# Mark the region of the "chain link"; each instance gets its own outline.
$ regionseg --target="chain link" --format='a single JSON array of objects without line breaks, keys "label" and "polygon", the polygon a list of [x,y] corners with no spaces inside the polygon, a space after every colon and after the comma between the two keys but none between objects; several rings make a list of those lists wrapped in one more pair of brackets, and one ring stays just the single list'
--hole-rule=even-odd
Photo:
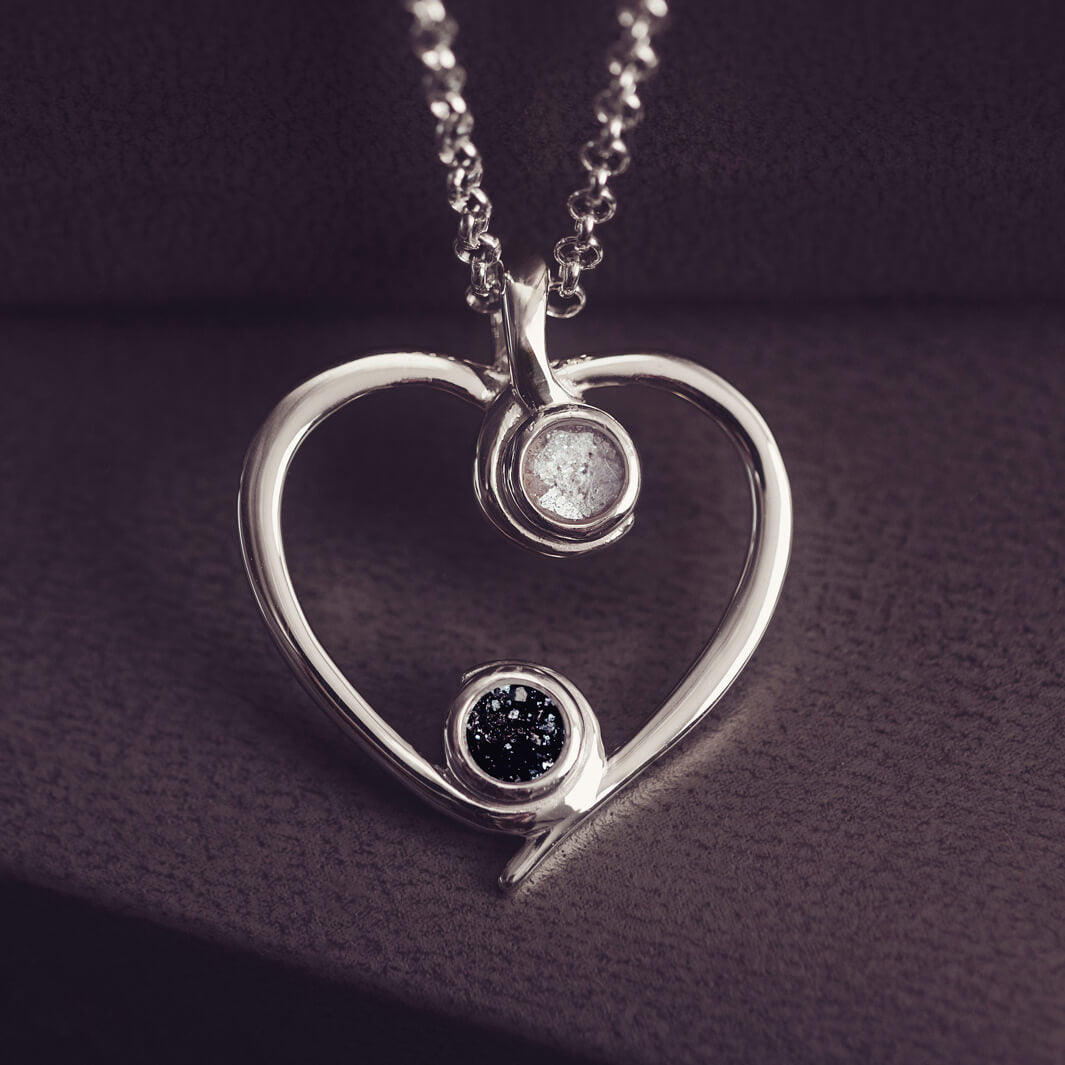
[{"label": "chain link", "polygon": [[[595,269],[602,261],[603,250],[594,230],[612,219],[618,206],[609,182],[626,171],[632,161],[626,137],[643,118],[643,104],[637,90],[655,73],[659,60],[652,41],[664,25],[668,11],[667,0],[628,0],[618,5],[617,19],[622,35],[607,53],[609,84],[594,100],[594,113],[599,125],[598,134],[581,147],[579,157],[587,182],[568,197],[567,206],[575,231],[559,240],[553,250],[556,264],[550,279],[548,313],[556,317],[572,317],[582,310],[586,302],[581,274]],[[447,193],[450,206],[459,214],[459,229],[453,245],[456,257],[471,268],[467,302],[474,310],[486,312],[497,308],[505,279],[500,240],[488,232],[493,204],[481,185],[484,163],[472,139],[474,121],[463,93],[466,72],[456,59],[453,47],[458,28],[441,0],[404,0],[412,17],[411,38],[414,52],[425,68],[424,85],[428,105],[436,121],[437,154],[447,170]]]}]

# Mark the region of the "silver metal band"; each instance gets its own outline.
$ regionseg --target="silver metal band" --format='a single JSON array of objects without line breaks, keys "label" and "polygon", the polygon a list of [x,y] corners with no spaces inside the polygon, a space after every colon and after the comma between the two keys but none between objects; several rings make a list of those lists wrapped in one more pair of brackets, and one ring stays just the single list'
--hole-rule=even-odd
[{"label": "silver metal band", "polygon": [[[790,491],[782,459],[765,421],[741,394],[712,372],[694,363],[656,354],[626,354],[575,359],[551,365],[552,373],[567,393],[580,398],[589,389],[640,382],[681,396],[720,425],[735,444],[748,472],[753,510],[749,552],[737,588],[714,635],[671,695],[636,735],[604,762],[596,753],[594,715],[571,683],[540,666],[544,686],[555,691],[592,738],[573,771],[546,793],[535,789],[517,803],[487,797],[463,776],[435,765],[416,751],[371,706],[334,663],[317,638],[301,608],[287,567],[282,528],[284,486],[294,454],[313,428],[351,402],[375,390],[422,385],[457,395],[485,412],[510,388],[510,379],[495,368],[443,356],[418,353],[369,355],[321,374],[299,387],[276,407],[251,445],[243,473],[239,503],[240,534],[246,567],[259,607],[281,652],[316,701],[342,728],[427,802],[476,827],[520,834],[526,841],[499,879],[505,890],[515,887],[586,817],[675,744],[712,709],[744,667],[763,636],[778,601],[790,553],[792,518]],[[515,666],[504,663],[503,674],[512,676]]]}]

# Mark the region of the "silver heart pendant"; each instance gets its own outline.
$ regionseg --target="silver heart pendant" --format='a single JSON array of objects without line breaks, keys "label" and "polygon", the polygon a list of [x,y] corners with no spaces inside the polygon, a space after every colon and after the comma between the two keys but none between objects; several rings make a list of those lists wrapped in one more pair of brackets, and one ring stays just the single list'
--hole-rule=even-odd
[{"label": "silver heart pendant", "polygon": [[[678,742],[711,711],[755,652],[777,605],[789,558],[792,530],[790,489],[783,461],[768,427],[752,405],[721,378],[693,362],[656,354],[601,355],[551,363],[544,345],[547,269],[537,262],[521,273],[508,274],[500,311],[492,316],[495,360],[491,366],[435,354],[395,353],[366,356],[316,376],[288,395],[272,412],[250,447],[242,476],[239,505],[240,534],[247,575],[269,629],[286,660],[320,706],[355,740],[413,791],[437,808],[475,827],[518,835],[524,841],[498,880],[504,891],[514,889],[583,821]],[[329,657],[301,610],[286,563],[281,516],[286,475],[298,447],[325,418],[362,396],[383,389],[426,385],[459,396],[485,412],[474,465],[477,498],[489,519],[511,539],[544,554],[562,557],[607,547],[631,528],[640,487],[639,457],[626,431],[614,418],[584,401],[587,390],[636,383],[680,395],[718,424],[735,444],[748,472],[753,508],[750,544],[738,585],[714,634],[667,700],[625,745],[606,757],[595,712],[573,682],[541,664],[494,662],[468,672],[445,720],[443,765],[436,765],[417,751],[375,711]]]}]

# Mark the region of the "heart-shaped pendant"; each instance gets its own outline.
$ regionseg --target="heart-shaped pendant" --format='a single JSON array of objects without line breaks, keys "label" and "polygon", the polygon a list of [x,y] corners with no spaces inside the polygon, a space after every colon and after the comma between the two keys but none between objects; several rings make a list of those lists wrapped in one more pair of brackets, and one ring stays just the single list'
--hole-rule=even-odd
[{"label": "heart-shaped pendant", "polygon": [[[548,278],[542,261],[520,274],[508,274],[500,312],[492,316],[496,358],[491,366],[434,354],[398,353],[365,356],[314,377],[280,401],[254,440],[245,462],[239,501],[240,534],[248,577],[267,625],[285,658],[319,704],[379,761],[429,803],[476,827],[521,835],[525,842],[500,876],[501,888],[513,889],[582,821],[669,749],[709,713],[750,659],[775,610],[788,564],[792,529],[790,490],[781,455],[765,422],[745,397],[709,370],[689,361],[655,354],[600,355],[550,363],[543,344]],[[460,396],[486,412],[475,461],[475,491],[486,514],[507,536],[539,552],[560,557],[605,547],[631,528],[640,484],[639,457],[626,431],[615,419],[583,401],[589,389],[635,383],[661,388],[684,398],[720,425],[737,447],[748,472],[754,514],[747,559],[733,596],[712,638],[667,700],[630,741],[607,758],[595,713],[572,681],[539,664],[500,661],[466,674],[446,721],[443,766],[434,766],[391,728],[333,663],[303,614],[287,568],[281,522],[283,492],[289,465],[302,442],[326,417],[371,391],[424,385]]]}]

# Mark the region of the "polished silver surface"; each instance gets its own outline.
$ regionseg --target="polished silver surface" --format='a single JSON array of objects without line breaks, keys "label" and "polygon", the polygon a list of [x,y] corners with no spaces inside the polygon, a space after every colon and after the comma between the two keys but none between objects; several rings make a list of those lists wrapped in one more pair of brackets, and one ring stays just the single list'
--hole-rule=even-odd
[{"label": "polished silver surface", "polygon": [[529,412],[561,404],[578,402],[579,397],[561,384],[552,371],[546,348],[546,318],[549,279],[547,267],[539,258],[528,258],[506,274],[501,304],[503,350],[496,353],[497,361],[506,362],[513,392]]},{"label": "polished silver surface", "polygon": [[[534,551],[560,557],[584,553],[613,544],[632,527],[641,481],[639,456],[629,434],[611,415],[583,401],[581,394],[558,375],[547,354],[545,343],[545,313],[547,308],[548,272],[542,261],[532,257],[521,264],[521,272],[507,272],[500,311],[492,316],[496,371],[509,386],[501,386],[481,426],[475,458],[475,492],[484,512],[503,534]],[[548,512],[530,496],[521,476],[528,452],[541,435],[560,425],[582,425],[611,439],[624,467],[624,487],[608,507],[582,521],[569,521]]]},{"label": "polished silver surface", "polygon": [[[586,175],[586,184],[568,197],[567,206],[575,232],[560,239],[554,247],[555,272],[549,284],[550,298],[548,313],[555,317],[572,317],[583,309],[587,297],[580,281],[582,274],[598,267],[604,252],[594,230],[614,217],[617,202],[608,182],[627,171],[632,158],[626,137],[643,118],[643,105],[637,90],[654,74],[660,61],[653,40],[667,22],[667,0],[622,0],[615,14],[621,34],[607,54],[608,86],[596,96],[593,109],[599,127],[596,136],[583,145],[578,156]],[[461,218],[453,246],[456,257],[470,267],[469,306],[481,312],[496,311],[505,286],[501,242],[489,232],[493,204],[482,186],[483,160],[472,139],[474,121],[465,93],[466,71],[458,62],[453,47],[459,27],[441,0],[405,0],[412,17],[411,40],[415,54],[424,67],[426,100],[436,121],[437,154],[447,169],[447,201]]]},{"label": "polished silver surface", "polygon": [[[445,729],[445,752],[446,772],[460,786],[508,811],[508,816],[497,815],[497,822],[516,832],[542,830],[545,825],[566,821],[592,805],[607,765],[598,721],[584,695],[561,674],[542,666],[525,663],[501,662],[485,665],[464,676],[462,687],[452,704]],[[481,697],[496,688],[513,684],[539,689],[551,697],[564,719],[566,738],[560,757],[548,772],[528,782],[514,783],[495,779],[479,766],[468,748],[466,726],[470,710]]]},{"label": "polished silver surface", "polygon": [[[502,404],[527,414],[498,365],[490,367],[435,354],[402,352],[367,356],[316,376],[285,398],[272,413],[249,448],[239,496],[240,535],[247,572],[262,614],[281,652],[319,705],[351,736],[417,794],[441,810],[476,827],[522,835],[524,842],[499,879],[507,891],[517,885],[594,811],[660,757],[711,711],[752,656],[776,608],[789,558],[792,526],[790,491],[783,462],[768,427],[753,406],[723,379],[695,363],[657,354],[625,354],[577,358],[548,366],[565,393],[581,399],[591,389],[637,383],[674,393],[720,425],[736,446],[748,474],[752,504],[751,539],[742,575],[717,629],[671,695],[631,740],[600,764],[592,741],[581,773],[559,773],[557,786],[515,802],[490,793],[466,771],[452,735],[450,764],[440,767],[414,749],[373,708],[330,658],[304,615],[286,561],[282,523],[284,487],[292,459],[304,440],[323,420],[363,395],[386,388],[431,387],[459,396],[492,417]],[[551,684],[579,719],[585,736],[599,736],[594,713],[571,682],[543,666],[502,663],[469,676],[452,711],[452,719],[475,687],[521,670],[537,672],[541,684]]]}]

